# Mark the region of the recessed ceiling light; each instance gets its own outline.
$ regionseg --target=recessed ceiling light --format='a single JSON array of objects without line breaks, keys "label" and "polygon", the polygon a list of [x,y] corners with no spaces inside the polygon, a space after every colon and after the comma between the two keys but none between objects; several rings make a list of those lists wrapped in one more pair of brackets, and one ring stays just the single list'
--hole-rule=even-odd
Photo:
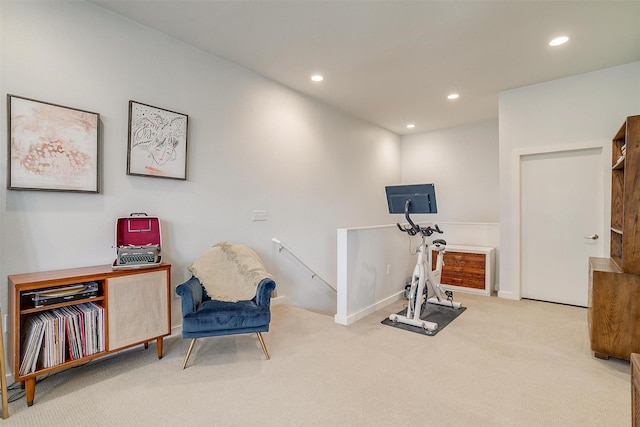
[{"label": "recessed ceiling light", "polygon": [[311,77],[311,80],[315,82],[320,82],[324,80],[324,77],[322,75],[316,74]]},{"label": "recessed ceiling light", "polygon": [[413,127],[414,129],[416,125],[411,123],[409,124],[408,125],[407,123],[406,128],[412,129]]},{"label": "recessed ceiling light", "polygon": [[567,42],[570,39],[566,36],[561,36],[553,39],[549,42],[549,46],[558,46],[563,44]]},{"label": "recessed ceiling light", "polygon": [[451,93],[453,94],[450,94],[446,97],[450,100],[458,99],[459,98],[459,94],[455,93]]}]

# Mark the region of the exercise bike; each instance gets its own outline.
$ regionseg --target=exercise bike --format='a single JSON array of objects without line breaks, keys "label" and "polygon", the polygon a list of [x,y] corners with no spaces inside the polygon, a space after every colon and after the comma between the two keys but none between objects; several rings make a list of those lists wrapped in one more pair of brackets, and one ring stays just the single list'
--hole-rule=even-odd
[{"label": "exercise bike", "polygon": [[[416,250],[418,258],[412,276],[409,294],[409,300],[406,315],[392,314],[388,318],[394,322],[398,322],[422,328],[431,332],[438,328],[438,324],[420,318],[428,303],[446,306],[456,309],[461,308],[461,303],[453,301],[453,292],[442,288],[440,284],[442,269],[444,265],[443,259],[446,246],[446,241],[442,239],[436,239],[431,242],[433,246],[429,248],[428,239],[435,233],[443,233],[437,225],[424,227],[415,224],[411,219],[409,213],[409,205],[412,200],[406,200],[405,217],[409,225],[405,226],[397,225],[401,232],[405,232],[410,236],[421,235],[421,243]],[[432,271],[432,250],[437,252],[436,268]],[[429,287],[434,295],[429,299]]]}]

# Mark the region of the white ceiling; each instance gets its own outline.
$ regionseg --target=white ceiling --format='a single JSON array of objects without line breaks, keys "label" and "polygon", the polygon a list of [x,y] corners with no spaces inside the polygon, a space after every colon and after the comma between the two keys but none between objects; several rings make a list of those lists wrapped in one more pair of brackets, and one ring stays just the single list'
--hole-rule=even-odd
[{"label": "white ceiling", "polygon": [[[184,0],[90,0],[98,5],[228,60],[360,118],[401,135],[480,122],[498,118],[498,92],[640,60],[640,1],[412,1],[300,0],[296,1]],[[553,49],[546,44],[557,35],[568,35],[571,41]],[[309,77],[314,73],[324,74],[324,83],[312,83]],[[445,96],[454,91],[461,94],[457,101],[449,101]],[[415,130],[406,129],[406,123],[416,123]]]}]

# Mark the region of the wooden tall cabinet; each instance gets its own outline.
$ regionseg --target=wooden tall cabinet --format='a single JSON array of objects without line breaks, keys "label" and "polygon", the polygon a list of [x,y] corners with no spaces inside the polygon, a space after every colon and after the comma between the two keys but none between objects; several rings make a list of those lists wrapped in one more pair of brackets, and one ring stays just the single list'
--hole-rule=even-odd
[{"label": "wooden tall cabinet", "polygon": [[610,233],[611,243],[611,258],[625,273],[640,274],[640,116],[633,116],[627,118],[625,123],[615,136],[612,142],[612,178],[611,229]]},{"label": "wooden tall cabinet", "polygon": [[591,348],[597,358],[607,358],[611,356],[629,360],[631,353],[640,353],[640,116],[630,116],[612,139],[611,221],[610,234],[610,258],[589,258],[589,304],[588,319]]},{"label": "wooden tall cabinet", "polygon": [[[147,346],[150,341],[156,341],[158,359],[163,357],[163,337],[171,333],[171,318],[170,263],[150,268],[114,271],[111,265],[107,265],[12,275],[8,276],[9,292],[9,355],[15,381],[24,383],[27,403],[30,407],[34,400],[36,380],[38,376],[85,363],[93,359],[137,345]],[[90,283],[98,284],[97,294],[81,299],[67,298],[61,289]],[[33,352],[29,346],[35,335],[33,325],[37,322],[46,324],[43,329],[48,328],[35,351],[35,357],[29,358]],[[34,295],[63,295],[52,304],[40,304],[34,300]],[[34,363],[24,363],[32,359]]]}]

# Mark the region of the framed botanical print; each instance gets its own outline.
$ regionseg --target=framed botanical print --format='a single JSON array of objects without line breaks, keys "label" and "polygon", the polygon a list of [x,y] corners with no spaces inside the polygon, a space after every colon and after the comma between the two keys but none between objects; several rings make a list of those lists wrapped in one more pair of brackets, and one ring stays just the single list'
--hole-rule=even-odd
[{"label": "framed botanical print", "polygon": [[183,114],[133,101],[129,101],[129,130],[128,143],[127,174],[143,176],[186,180],[188,115]]},{"label": "framed botanical print", "polygon": [[13,95],[7,95],[8,125],[8,172],[7,189],[15,190],[69,191],[99,193],[99,131],[100,115],[96,113]]}]

